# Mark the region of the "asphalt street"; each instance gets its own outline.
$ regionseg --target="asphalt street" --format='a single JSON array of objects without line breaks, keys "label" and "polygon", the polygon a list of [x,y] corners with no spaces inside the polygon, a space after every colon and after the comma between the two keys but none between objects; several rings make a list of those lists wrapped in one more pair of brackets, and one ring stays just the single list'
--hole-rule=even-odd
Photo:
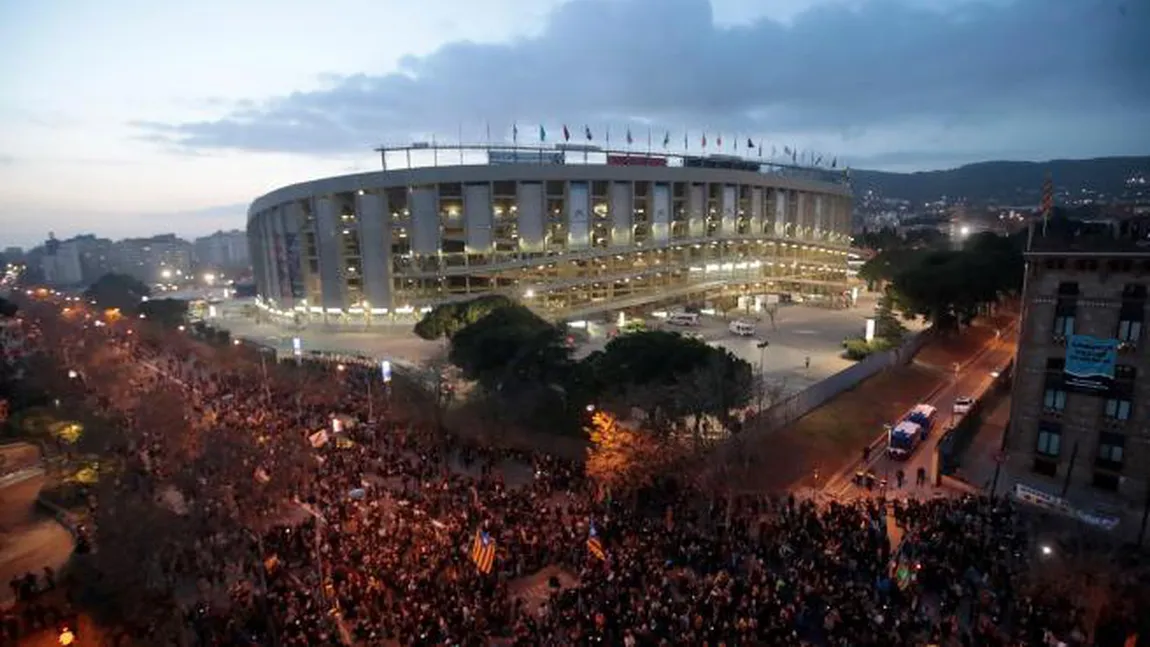
[{"label": "asphalt street", "polygon": [[[955,398],[963,396],[981,397],[992,383],[997,373],[1003,370],[1013,357],[1017,343],[1017,330],[1013,327],[1004,331],[1000,339],[992,339],[960,368],[955,376],[934,392],[925,402],[938,408],[938,417],[932,432],[907,460],[895,460],[885,453],[885,442],[878,451],[872,451],[868,467],[878,479],[886,478],[889,485],[887,495],[897,497],[931,495],[936,491],[929,481],[921,486],[915,484],[917,469],[923,468],[930,474],[932,455],[939,440],[949,428],[961,420],[961,415],[952,414]],[[850,500],[868,494],[866,488],[853,483],[854,472],[850,471],[829,482],[826,489],[839,498]],[[896,473],[900,468],[906,476],[902,488],[897,488]]]}]

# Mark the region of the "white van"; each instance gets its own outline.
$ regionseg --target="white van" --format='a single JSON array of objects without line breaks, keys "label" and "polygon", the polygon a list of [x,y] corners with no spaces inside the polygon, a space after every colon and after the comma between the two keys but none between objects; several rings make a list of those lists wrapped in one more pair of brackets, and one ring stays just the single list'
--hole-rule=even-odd
[{"label": "white van", "polygon": [[740,320],[734,320],[729,325],[729,331],[734,334],[740,336],[754,336],[756,333],[756,328],[754,324]]},{"label": "white van", "polygon": [[698,326],[700,323],[700,315],[696,313],[684,312],[677,312],[668,316],[666,322],[671,325],[686,326]]}]

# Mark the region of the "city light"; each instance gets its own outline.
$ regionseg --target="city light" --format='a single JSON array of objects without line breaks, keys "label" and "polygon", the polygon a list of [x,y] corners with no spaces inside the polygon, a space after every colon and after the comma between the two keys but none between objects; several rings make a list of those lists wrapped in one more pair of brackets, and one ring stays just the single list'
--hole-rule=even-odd
[{"label": "city light", "polygon": [[161,271],[161,277],[165,279],[170,279],[173,275],[172,271],[166,268]]},{"label": "city light", "polygon": [[203,276],[203,281],[209,285],[214,285],[217,278],[215,274],[211,273],[206,273]]}]

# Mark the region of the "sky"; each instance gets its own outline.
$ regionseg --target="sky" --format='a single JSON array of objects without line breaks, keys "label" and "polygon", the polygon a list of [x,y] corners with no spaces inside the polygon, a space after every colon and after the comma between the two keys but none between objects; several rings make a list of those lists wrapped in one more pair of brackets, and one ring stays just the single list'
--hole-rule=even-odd
[{"label": "sky", "polygon": [[647,129],[681,144],[683,134],[736,137],[823,153],[857,169],[923,170],[993,159],[1036,160],[1150,154],[1150,3],[1145,0],[472,0],[198,0],[0,1],[0,245],[37,245],[53,231],[59,239],[86,232],[114,238],[171,231],[188,237],[243,226],[251,200],[286,183],[379,168],[374,146],[424,139],[481,141],[509,139],[513,122],[524,134],[544,125],[555,138],[563,127],[622,133],[629,127],[645,142]]}]

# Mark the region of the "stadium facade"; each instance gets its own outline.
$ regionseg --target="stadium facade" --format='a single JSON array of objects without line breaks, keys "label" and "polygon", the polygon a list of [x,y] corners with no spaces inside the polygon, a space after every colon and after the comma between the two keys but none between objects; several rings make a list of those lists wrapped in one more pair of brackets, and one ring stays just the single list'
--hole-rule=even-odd
[{"label": "stadium facade", "polygon": [[[442,164],[456,153],[434,151],[436,166],[411,167],[412,152],[429,155],[427,145],[383,151],[384,168],[397,150],[409,163],[404,168],[326,178],[281,188],[257,199],[250,207],[247,228],[260,305],[265,311],[300,322],[364,325],[410,317],[436,304],[491,292],[518,297],[545,316],[562,319],[656,302],[791,291],[839,294],[847,287],[851,194],[842,172],[763,164],[728,156],[701,157],[503,147],[483,150],[481,163]],[[454,147],[463,162],[463,147]]]}]

